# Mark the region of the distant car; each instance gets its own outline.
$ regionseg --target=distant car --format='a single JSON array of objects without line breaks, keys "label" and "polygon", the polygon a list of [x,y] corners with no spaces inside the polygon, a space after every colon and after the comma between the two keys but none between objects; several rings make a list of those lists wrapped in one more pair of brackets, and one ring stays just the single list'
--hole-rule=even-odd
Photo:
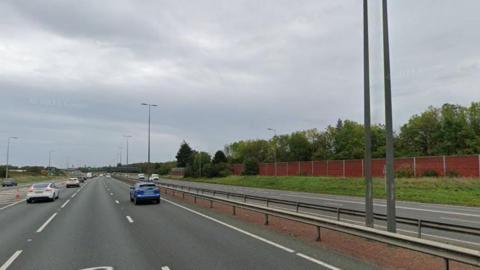
[{"label": "distant car", "polygon": [[31,203],[38,200],[45,200],[54,201],[54,200],[59,198],[59,194],[60,190],[59,189],[55,184],[56,183],[36,183],[31,186],[28,191],[26,197],[26,201],[27,203]]},{"label": "distant car", "polygon": [[17,186],[17,183],[15,179],[11,178],[6,178],[8,179],[4,179],[2,182],[2,187]]},{"label": "distant car", "polygon": [[85,177],[80,177],[79,180],[80,183],[84,183],[86,179]]},{"label": "distant car", "polygon": [[69,178],[66,182],[66,188],[75,187],[80,187],[80,182],[78,178]]},{"label": "distant car", "polygon": [[137,205],[141,202],[148,201],[152,201],[157,204],[161,203],[160,202],[160,191],[158,187],[154,184],[152,183],[143,182],[139,182],[134,185],[135,186],[130,186],[130,201],[135,203],[133,204]]},{"label": "distant car", "polygon": [[106,174],[107,179],[108,178],[111,178],[111,174]]},{"label": "distant car", "polygon": [[159,179],[159,175],[157,174],[152,174],[149,179],[151,181],[158,181]]},{"label": "distant car", "polygon": [[140,180],[145,180],[145,175],[143,174],[138,174],[137,179]]}]

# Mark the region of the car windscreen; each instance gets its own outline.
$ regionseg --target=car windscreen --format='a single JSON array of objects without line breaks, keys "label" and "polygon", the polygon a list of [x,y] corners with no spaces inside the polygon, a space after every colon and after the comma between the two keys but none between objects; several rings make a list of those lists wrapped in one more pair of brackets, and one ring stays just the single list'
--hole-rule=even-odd
[{"label": "car windscreen", "polygon": [[38,184],[34,184],[32,187],[37,189],[49,187],[47,186],[50,184],[46,183],[42,183]]}]

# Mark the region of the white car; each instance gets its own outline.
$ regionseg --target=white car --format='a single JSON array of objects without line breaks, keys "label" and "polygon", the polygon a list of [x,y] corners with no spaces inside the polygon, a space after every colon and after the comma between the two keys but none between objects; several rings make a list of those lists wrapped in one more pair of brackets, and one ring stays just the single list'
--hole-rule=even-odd
[{"label": "white car", "polygon": [[145,180],[145,175],[143,174],[138,174],[138,178],[136,179],[141,180]]},{"label": "white car", "polygon": [[80,187],[80,182],[78,178],[69,178],[66,182],[66,188],[75,187]]},{"label": "white car", "polygon": [[158,181],[159,179],[159,175],[157,174],[152,174],[149,179],[151,181]]},{"label": "white car", "polygon": [[59,198],[59,188],[54,184],[56,183],[38,183],[34,184],[30,187],[26,196],[26,203],[30,203],[37,200],[47,200],[54,201],[54,200]]}]

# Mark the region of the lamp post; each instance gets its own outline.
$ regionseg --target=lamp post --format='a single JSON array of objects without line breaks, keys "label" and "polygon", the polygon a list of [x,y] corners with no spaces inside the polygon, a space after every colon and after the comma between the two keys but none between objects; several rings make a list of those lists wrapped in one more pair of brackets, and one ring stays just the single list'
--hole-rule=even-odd
[{"label": "lamp post", "polygon": [[371,139],[371,120],[370,97],[369,55],[369,46],[368,23],[368,0],[363,0],[363,21],[364,61],[364,118],[365,140],[364,172],[365,180],[365,210],[366,214],[365,219],[365,225],[369,227],[373,227],[374,220],[373,219],[373,192],[372,173],[371,162],[372,164]]},{"label": "lamp post", "polygon": [[53,152],[55,152],[54,150],[50,150],[49,152],[49,156],[48,169],[48,175],[51,175],[51,156]]},{"label": "lamp post", "polygon": [[383,0],[382,3],[383,31],[384,75],[385,99],[385,117],[386,139],[386,167],[387,209],[387,230],[390,232],[396,232],[396,222],[395,218],[396,214],[395,189],[394,160],[394,144],[392,118],[392,106],[391,83],[390,60],[389,45],[388,22],[388,15],[387,0]]},{"label": "lamp post", "polygon": [[[277,158],[276,160],[277,148],[276,141],[275,141],[273,157],[274,157],[274,174],[276,178],[277,176]],[[272,128],[268,128],[269,131],[273,131],[274,133],[274,138],[278,137],[277,136],[276,129]]]},{"label": "lamp post", "polygon": [[127,167],[129,163],[129,138],[133,137],[130,135],[124,135],[124,136],[126,139],[126,163]]},{"label": "lamp post", "polygon": [[151,120],[151,107],[155,107],[159,106],[155,104],[141,103],[141,105],[146,106],[148,106],[148,155],[147,172],[147,176],[149,176],[150,166],[150,138]]},{"label": "lamp post", "polygon": [[9,156],[10,140],[13,139],[18,139],[18,137],[8,137],[7,142],[7,147],[6,160],[5,177],[6,178],[8,178],[8,172],[9,160]]}]

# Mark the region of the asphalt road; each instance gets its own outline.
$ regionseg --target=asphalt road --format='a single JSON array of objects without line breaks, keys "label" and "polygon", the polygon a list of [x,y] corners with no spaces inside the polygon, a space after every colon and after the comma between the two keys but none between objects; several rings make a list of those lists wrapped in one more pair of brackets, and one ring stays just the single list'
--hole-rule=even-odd
[{"label": "asphalt road", "polygon": [[191,205],[163,199],[161,204],[133,205],[129,200],[128,185],[112,178],[99,177],[87,181],[81,188],[61,189],[60,199],[54,202],[28,204],[21,202],[0,210],[0,270],[11,269],[83,269],[103,266],[107,269],[236,269],[373,269],[371,265],[286,235],[279,234],[257,225],[249,224],[221,214]]},{"label": "asphalt road", "polygon": [[[331,195],[277,190],[245,187],[184,181],[178,180],[160,179],[159,183],[167,183],[193,187],[197,187],[231,192],[273,198],[316,204],[334,207],[365,211],[364,199],[359,197]],[[397,216],[434,221],[445,223],[462,225],[480,228],[480,208],[476,207],[467,207],[447,205],[431,204],[413,202],[397,201]],[[421,237],[475,249],[480,250],[480,238],[462,234],[428,229],[423,229]],[[417,228],[412,226],[398,224],[398,232],[403,234],[417,236]],[[386,202],[382,199],[374,199],[374,212],[386,214]],[[336,218],[336,213],[302,209],[301,211],[306,213],[315,214],[323,217]],[[364,225],[363,218],[348,216],[343,216],[341,220]],[[386,229],[385,222],[376,221],[375,227],[381,229]],[[279,205],[270,204],[271,207],[286,208]]]}]

